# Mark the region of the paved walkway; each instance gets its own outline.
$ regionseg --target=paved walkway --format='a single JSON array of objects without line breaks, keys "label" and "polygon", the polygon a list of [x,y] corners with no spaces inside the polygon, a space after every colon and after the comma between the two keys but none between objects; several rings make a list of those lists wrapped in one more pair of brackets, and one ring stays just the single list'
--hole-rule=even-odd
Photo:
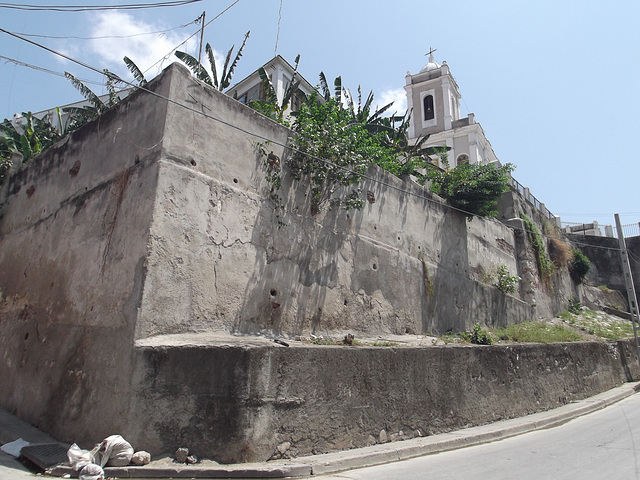
[{"label": "paved walkway", "polygon": [[[270,478],[301,477],[342,471],[354,468],[376,465],[498,440],[540,429],[556,426],[577,417],[596,411],[630,396],[640,390],[640,382],[628,383],[593,397],[552,410],[523,417],[460,430],[448,433],[339,452],[307,457],[286,461],[228,465],[222,465],[206,460],[196,465],[189,466],[175,463],[169,458],[160,458],[143,467],[105,468],[105,477],[136,478]],[[55,440],[10,414],[6,410],[0,409],[0,445],[20,438],[33,443],[51,443]],[[0,452],[0,478],[22,478],[20,473],[27,471],[20,463],[8,455]],[[52,473],[59,476],[71,472],[70,467],[57,467]],[[25,479],[30,474],[24,473]]]}]

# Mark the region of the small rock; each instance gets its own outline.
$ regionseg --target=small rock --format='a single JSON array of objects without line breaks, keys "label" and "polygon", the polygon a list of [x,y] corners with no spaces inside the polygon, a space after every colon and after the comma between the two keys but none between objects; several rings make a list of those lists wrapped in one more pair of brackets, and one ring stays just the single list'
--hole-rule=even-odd
[{"label": "small rock", "polygon": [[131,459],[131,464],[139,466],[146,465],[150,463],[151,457],[149,453],[145,451],[141,451],[134,453],[134,454]]},{"label": "small rock", "polygon": [[391,433],[393,434],[389,435],[389,441],[391,442],[395,442],[399,440],[399,434],[395,433]]},{"label": "small rock", "polygon": [[366,442],[367,446],[371,446],[376,444],[377,442],[376,438],[374,436],[370,435],[369,435]]},{"label": "small rock", "polygon": [[194,455],[190,455],[185,459],[185,463],[190,464],[196,464],[198,461],[197,457]]},{"label": "small rock", "polygon": [[284,455],[291,447],[291,443],[287,441],[280,444],[276,447],[278,452],[281,454],[279,455]]},{"label": "small rock", "polygon": [[379,436],[379,443],[387,443],[388,441],[388,437],[386,432],[384,429],[380,431]]},{"label": "small rock", "polygon": [[189,455],[189,451],[188,448],[185,448],[181,447],[183,448],[178,448],[175,453],[175,458],[177,462],[181,463],[185,463],[186,460]]}]

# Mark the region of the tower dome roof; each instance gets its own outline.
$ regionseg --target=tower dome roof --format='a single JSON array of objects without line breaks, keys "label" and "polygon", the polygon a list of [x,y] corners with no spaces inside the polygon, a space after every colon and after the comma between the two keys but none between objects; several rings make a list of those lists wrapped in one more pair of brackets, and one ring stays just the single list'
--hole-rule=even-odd
[{"label": "tower dome roof", "polygon": [[435,63],[434,57],[432,53],[430,53],[429,57],[429,61],[420,71],[420,73],[426,72],[437,69],[441,67],[441,65],[436,62]]}]

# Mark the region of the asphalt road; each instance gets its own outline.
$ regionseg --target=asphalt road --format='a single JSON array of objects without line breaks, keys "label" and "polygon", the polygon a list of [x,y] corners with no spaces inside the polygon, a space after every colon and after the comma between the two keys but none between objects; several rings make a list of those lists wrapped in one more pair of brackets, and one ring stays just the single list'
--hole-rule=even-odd
[{"label": "asphalt road", "polygon": [[424,479],[434,480],[515,479],[523,480],[566,479],[592,480],[597,479],[640,479],[640,394],[636,394],[622,401],[597,412],[578,418],[558,427],[533,432],[496,442],[374,467],[370,467],[331,475],[312,477],[316,479],[365,480],[399,479],[403,480]]}]

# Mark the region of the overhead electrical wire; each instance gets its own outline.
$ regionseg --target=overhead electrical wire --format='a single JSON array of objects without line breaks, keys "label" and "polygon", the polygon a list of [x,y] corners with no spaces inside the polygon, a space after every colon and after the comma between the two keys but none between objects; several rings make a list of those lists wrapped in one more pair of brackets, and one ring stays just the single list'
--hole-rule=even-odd
[{"label": "overhead electrical wire", "polygon": [[[184,44],[192,38],[199,33],[200,29],[188,37],[182,42],[173,48],[172,50],[162,57],[156,62],[146,69],[143,73],[146,73],[150,70],[155,66],[163,61],[171,55],[171,53]],[[241,0],[236,0],[221,12],[208,22],[201,28],[205,28],[220,17],[238,3]],[[193,22],[197,22],[203,16],[201,16]]]},{"label": "overhead electrical wire", "polygon": [[179,29],[185,28],[197,22],[197,19],[186,24],[168,29],[127,35],[110,35],[86,37],[76,36],[61,36],[37,34],[33,34],[20,32],[14,32],[25,37],[56,39],[67,39],[90,40],[108,39],[117,38],[131,38],[140,36],[153,35],[170,32]]},{"label": "overhead electrical wire", "polygon": [[204,1],[202,0],[173,0],[168,2],[143,3],[116,5],[44,5],[22,4],[0,2],[0,8],[30,11],[47,11],[70,12],[96,11],[117,10],[132,10],[157,8],[183,6]]},{"label": "overhead electrical wire", "polygon": [[[385,181],[355,172],[349,168],[337,165],[326,159],[302,151],[292,146],[250,131],[185,104],[162,95],[147,88],[117,77],[119,81],[133,88],[141,90],[172,104],[208,119],[219,123],[258,139],[266,141],[294,152],[302,154],[314,160],[331,165],[349,173],[357,175],[361,178],[402,193],[408,195],[417,197],[422,200],[474,217],[478,215],[414,192]],[[31,40],[21,37],[0,27],[0,32],[6,33],[36,46],[102,75],[111,75],[116,76],[61,53]],[[620,248],[599,246],[577,242],[573,244],[608,250],[620,251]],[[535,233],[547,238],[554,238],[539,232],[531,232],[525,228],[510,226],[515,231],[521,231],[527,233]]]},{"label": "overhead electrical wire", "polygon": [[[1,55],[0,54],[0,58],[17,65],[22,66],[46,73],[54,75],[61,77],[66,78],[64,73],[58,72],[42,67],[24,62],[8,57]],[[84,83],[88,83],[96,85],[104,85],[104,83],[85,79],[81,78],[77,78]]]}]

